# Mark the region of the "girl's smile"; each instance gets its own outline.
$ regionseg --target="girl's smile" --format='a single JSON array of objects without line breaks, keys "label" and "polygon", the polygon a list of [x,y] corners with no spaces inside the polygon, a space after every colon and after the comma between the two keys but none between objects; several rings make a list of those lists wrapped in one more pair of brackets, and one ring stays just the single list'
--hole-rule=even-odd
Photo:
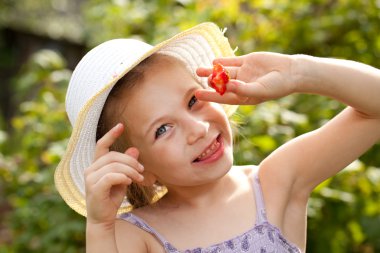
[{"label": "girl's smile", "polygon": [[140,152],[139,159],[145,168],[145,173],[153,175],[158,181],[168,187],[173,186],[194,186],[212,182],[226,174],[232,165],[232,135],[228,119],[221,105],[215,103],[200,101],[195,97],[195,92],[202,88],[180,61],[162,55],[159,62],[151,67],[142,81],[125,98],[125,109],[122,115],[126,120],[128,138],[133,146],[137,147]]},{"label": "girl's smile", "polygon": [[193,164],[204,164],[211,163],[220,159],[224,154],[224,148],[223,141],[220,134],[212,141],[212,143],[211,144],[207,146],[204,150],[193,162]]}]

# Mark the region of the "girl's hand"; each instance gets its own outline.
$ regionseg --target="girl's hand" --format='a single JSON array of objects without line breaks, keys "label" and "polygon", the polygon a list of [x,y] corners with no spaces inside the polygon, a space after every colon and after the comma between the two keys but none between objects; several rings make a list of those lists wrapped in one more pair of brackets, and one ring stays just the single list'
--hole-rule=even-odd
[{"label": "girl's hand", "polygon": [[[236,57],[224,58],[215,59],[214,63],[220,63],[229,71],[231,80],[227,84],[227,92],[222,96],[211,90],[198,90],[195,97],[202,100],[226,104],[251,105],[257,104],[265,101],[282,97],[295,92],[298,80],[300,76],[297,72],[295,67],[296,57],[276,53],[258,52]],[[212,69],[206,68],[199,68],[196,73],[201,77],[207,77],[212,73]]]},{"label": "girl's hand", "polygon": [[143,181],[143,177],[141,173],[143,172],[143,166],[137,160],[139,152],[136,148],[129,148],[123,153],[111,151],[109,149],[116,139],[120,137],[124,130],[123,124],[118,124],[108,132],[97,142],[96,147],[94,163],[89,167],[85,171],[86,200],[87,210],[87,221],[96,224],[113,224],[119,208],[126,194],[127,186],[134,181],[138,183]]}]

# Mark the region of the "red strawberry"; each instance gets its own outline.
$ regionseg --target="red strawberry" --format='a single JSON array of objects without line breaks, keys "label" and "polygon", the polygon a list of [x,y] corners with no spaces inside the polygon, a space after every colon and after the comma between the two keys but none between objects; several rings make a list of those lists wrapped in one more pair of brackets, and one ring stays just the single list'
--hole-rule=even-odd
[{"label": "red strawberry", "polygon": [[221,64],[217,63],[218,64],[214,64],[212,74],[209,76],[208,81],[211,87],[215,89],[220,95],[223,95],[225,93],[226,89],[226,85],[229,81],[230,77],[228,72]]}]

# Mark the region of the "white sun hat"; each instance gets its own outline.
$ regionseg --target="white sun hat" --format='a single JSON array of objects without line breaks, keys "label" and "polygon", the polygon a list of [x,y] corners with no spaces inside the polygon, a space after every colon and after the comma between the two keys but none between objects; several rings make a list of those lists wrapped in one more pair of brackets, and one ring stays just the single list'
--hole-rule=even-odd
[{"label": "white sun hat", "polygon": [[[216,25],[212,23],[203,23],[192,28],[182,32],[156,46],[152,46],[141,41],[132,39],[115,39],[102,43],[87,53],[75,68],[69,84],[66,96],[66,110],[73,129],[66,151],[55,172],[55,184],[61,196],[70,207],[80,214],[86,216],[84,170],[91,165],[94,159],[98,121],[109,92],[119,79],[146,58],[155,53],[166,54],[177,58],[184,62],[193,75],[196,76],[195,71],[197,67],[204,66],[211,67],[213,59],[220,57],[233,56],[234,54],[227,39]],[[117,213],[129,212],[133,208],[126,197]],[[224,109],[229,117],[236,110],[236,106],[225,105]],[[159,198],[165,193],[157,187],[155,199]],[[203,86],[207,88],[207,78],[198,79]]]}]

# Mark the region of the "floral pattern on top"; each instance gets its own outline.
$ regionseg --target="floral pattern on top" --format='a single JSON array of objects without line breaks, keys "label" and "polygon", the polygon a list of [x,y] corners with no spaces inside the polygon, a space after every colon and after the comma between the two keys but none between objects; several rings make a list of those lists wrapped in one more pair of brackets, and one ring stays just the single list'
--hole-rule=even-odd
[{"label": "floral pattern on top", "polygon": [[166,252],[171,253],[240,253],[244,252],[253,253],[301,253],[301,250],[287,240],[278,228],[269,222],[267,220],[260,182],[256,170],[253,182],[257,211],[257,218],[255,226],[244,233],[229,240],[204,248],[197,248],[181,251],[177,249],[157,232],[154,228],[150,226],[143,220],[132,213],[124,213],[119,218],[131,223],[155,236],[163,246]]}]

